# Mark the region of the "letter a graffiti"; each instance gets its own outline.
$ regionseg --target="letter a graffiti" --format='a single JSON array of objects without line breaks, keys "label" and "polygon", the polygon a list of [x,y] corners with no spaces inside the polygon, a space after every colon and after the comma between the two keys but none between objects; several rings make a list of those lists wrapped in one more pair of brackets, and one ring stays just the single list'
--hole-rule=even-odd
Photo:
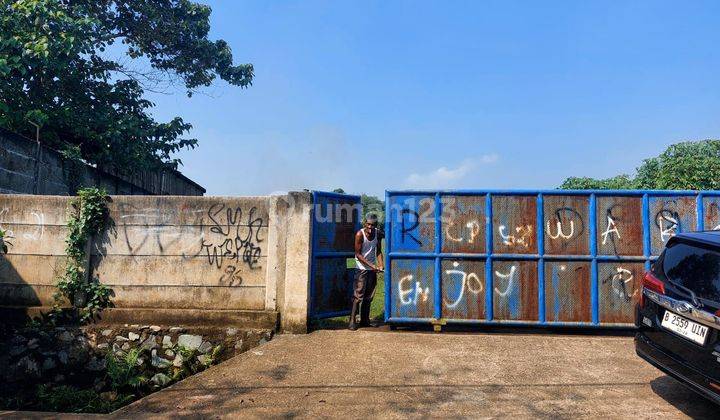
[{"label": "letter a graffiti", "polygon": [[606,230],[602,233],[602,244],[605,245],[607,241],[609,235],[612,233],[616,234],[618,239],[622,238],[621,237],[614,221],[611,216],[607,216],[607,226]]}]

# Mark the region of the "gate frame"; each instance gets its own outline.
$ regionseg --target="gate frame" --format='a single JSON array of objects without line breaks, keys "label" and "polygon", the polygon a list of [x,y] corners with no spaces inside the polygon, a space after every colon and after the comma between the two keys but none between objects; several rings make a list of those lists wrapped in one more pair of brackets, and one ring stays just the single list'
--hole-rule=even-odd
[{"label": "gate frame", "polygon": [[[319,198],[337,198],[355,200],[362,207],[361,196],[348,194],[312,190],[312,198],[313,208],[311,214],[311,251],[310,274],[310,287],[308,307],[308,320],[313,320],[350,315],[350,310],[349,301],[347,310],[331,312],[316,312],[315,304],[316,268],[316,260],[323,258],[349,258],[354,257],[354,250],[350,251],[318,251],[315,239],[317,222],[316,218],[318,201]],[[362,212],[361,211],[355,224],[355,232],[361,227]]]},{"label": "gate frame", "polygon": [[[384,321],[389,324],[434,324],[439,331],[439,326],[446,324],[595,328],[634,328],[634,324],[614,323],[600,323],[599,317],[598,262],[644,262],[645,270],[649,270],[652,262],[659,257],[651,255],[650,197],[695,197],[696,231],[704,230],[704,197],[720,197],[720,190],[610,190],[488,189],[459,189],[455,190],[385,190],[385,240],[386,246],[385,269],[385,296]],[[547,322],[545,314],[545,262],[555,260],[590,262],[591,302],[592,322]],[[532,261],[537,264],[538,298],[538,321],[494,320],[493,315],[492,272],[492,263],[496,260],[515,260]],[[597,203],[595,199],[599,196],[642,197],[642,224],[643,256],[597,255]],[[543,196],[588,196],[589,253],[585,255],[545,255],[544,244],[544,219]],[[486,319],[447,319],[442,317],[442,279],[440,265],[442,260],[453,258],[471,260],[485,259],[485,284],[486,288],[485,305]],[[493,254],[492,198],[494,196],[536,196],[536,229],[538,252],[534,254]],[[442,253],[442,196],[485,196],[485,253]],[[392,317],[392,259],[434,259],[433,289],[434,318]],[[435,245],[433,252],[392,252],[392,222],[395,216],[391,207],[391,198],[400,196],[421,196],[434,199]]]}]

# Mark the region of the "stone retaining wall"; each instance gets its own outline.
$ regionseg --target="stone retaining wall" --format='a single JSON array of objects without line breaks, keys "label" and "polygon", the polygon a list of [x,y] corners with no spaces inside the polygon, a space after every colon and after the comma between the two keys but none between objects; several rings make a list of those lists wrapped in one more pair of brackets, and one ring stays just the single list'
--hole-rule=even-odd
[{"label": "stone retaining wall", "polygon": [[96,393],[110,392],[112,385],[107,373],[109,356],[121,361],[132,351],[138,352],[137,368],[148,381],[146,388],[158,389],[205,368],[262,344],[271,339],[274,332],[270,329],[208,328],[188,328],[179,326],[133,325],[118,325],[111,328],[101,326],[73,327],[41,327],[9,328],[5,325],[0,332],[0,344],[4,350],[0,355],[0,398],[6,403],[11,402],[12,396],[19,393],[25,395],[36,392],[37,386],[45,384],[54,387],[66,385],[81,389],[93,389]]}]

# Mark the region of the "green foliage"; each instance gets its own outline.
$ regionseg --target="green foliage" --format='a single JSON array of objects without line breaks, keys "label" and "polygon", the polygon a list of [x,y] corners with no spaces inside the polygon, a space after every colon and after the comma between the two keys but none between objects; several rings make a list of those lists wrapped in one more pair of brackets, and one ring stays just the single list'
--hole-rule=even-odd
[{"label": "green foliage", "polygon": [[720,140],[704,140],[683,142],[671,145],[662,153],[656,157],[644,160],[641,166],[637,168],[636,177],[621,175],[606,179],[581,178],[573,177],[567,179],[561,184],[560,189],[654,189],[677,190],[720,190]]},{"label": "green foliage", "polygon": [[8,246],[12,244],[6,240],[9,238],[7,236],[7,232],[4,230],[0,228],[0,252],[5,255],[8,251]]},{"label": "green foliage", "polygon": [[70,203],[71,214],[68,220],[68,234],[66,240],[66,253],[68,257],[64,273],[57,281],[58,292],[55,296],[57,310],[63,297],[71,303],[76,311],[81,323],[91,320],[97,313],[111,304],[110,300],[111,290],[96,279],[86,279],[84,268],[87,256],[87,247],[89,239],[103,230],[108,217],[107,198],[105,191],[95,188],[86,188],[78,191],[78,195]]},{"label": "green foliage", "polygon": [[361,196],[361,202],[363,206],[363,218],[369,213],[373,213],[378,216],[379,222],[382,223],[384,222],[384,215],[385,203],[377,197],[363,194]]},{"label": "green foliage", "polygon": [[177,116],[168,122],[156,122],[152,115],[153,103],[144,98],[145,90],[167,92],[175,86],[183,86],[189,96],[199,88],[211,85],[217,77],[232,85],[246,87],[251,84],[254,70],[252,64],[234,65],[231,49],[224,40],[208,40],[210,7],[187,0],[153,0],[124,2],[113,0],[0,0],[0,126],[34,138],[34,129],[28,121],[41,125],[43,142],[61,151],[70,145],[79,147],[83,158],[88,162],[122,171],[178,165],[180,161],[170,156],[179,149],[196,147],[197,140],[183,137],[192,127]]},{"label": "green foliage", "polygon": [[586,177],[572,177],[568,178],[561,184],[560,189],[581,189],[579,190],[588,189],[635,189],[634,181],[627,175],[623,174],[611,178],[603,179],[597,179]]},{"label": "green foliage", "polygon": [[92,389],[81,389],[67,385],[53,386],[45,384],[38,387],[37,392],[38,405],[36,409],[44,411],[84,413],[108,413],[123,405],[125,402],[117,401],[110,401],[104,398]]},{"label": "green foliage", "polygon": [[84,164],[80,147],[75,145],[66,144],[60,152],[63,164],[63,173],[68,190],[72,192],[76,191],[80,185],[80,180]]},{"label": "green foliage", "polygon": [[139,362],[141,351],[137,349],[132,349],[123,356],[117,356],[110,352],[106,355],[106,363],[107,375],[111,385],[112,389],[116,391],[139,388],[148,383],[148,378],[142,372]]}]

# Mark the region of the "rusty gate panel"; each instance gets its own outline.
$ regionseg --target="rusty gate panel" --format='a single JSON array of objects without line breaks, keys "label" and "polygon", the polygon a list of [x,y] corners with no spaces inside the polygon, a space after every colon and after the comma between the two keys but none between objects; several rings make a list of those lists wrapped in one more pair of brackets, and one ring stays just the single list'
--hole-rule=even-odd
[{"label": "rusty gate panel", "polygon": [[447,195],[441,197],[442,214],[441,218],[442,234],[442,252],[453,253],[485,253],[485,203],[486,195],[472,196],[459,196]]},{"label": "rusty gate panel", "polygon": [[544,222],[543,224],[545,253],[551,255],[589,255],[589,249],[589,198],[585,196],[544,196],[543,201]]},{"label": "rusty gate panel", "polygon": [[442,314],[445,319],[482,320],[486,318],[485,303],[485,291],[486,287],[485,276],[485,260],[468,260],[444,259],[441,264],[442,293],[443,297]]},{"label": "rusty gate panel", "polygon": [[641,284],[644,271],[644,262],[622,262],[602,262],[598,264],[598,287],[599,319],[601,323],[612,324],[633,324],[635,306],[639,298]]},{"label": "rusty gate panel", "polygon": [[360,203],[351,196],[349,198],[339,197],[335,197],[319,196],[315,204],[314,215],[315,221],[313,239],[315,242],[315,250],[319,252],[352,250],[354,246],[354,236],[360,220],[362,207]]},{"label": "rusty gate panel", "polygon": [[591,266],[589,261],[554,261],[545,263],[545,306],[546,322],[583,322],[588,323],[592,322],[592,307]]},{"label": "rusty gate panel", "polygon": [[392,197],[389,204],[391,223],[391,249],[398,252],[433,252],[435,248],[435,196],[410,195]]},{"label": "rusty gate panel", "polygon": [[499,254],[534,254],[538,253],[537,242],[537,197],[533,196],[512,196],[492,195],[493,252]]},{"label": "rusty gate panel", "polygon": [[315,263],[314,278],[313,285],[314,289],[312,295],[312,307],[321,309],[324,312],[328,312],[335,313],[345,311],[349,309],[353,290],[351,287],[355,270],[347,268],[346,258],[319,258]]},{"label": "rusty gate panel", "polygon": [[538,294],[537,261],[493,261],[493,319],[507,321],[538,321]]},{"label": "rusty gate panel", "polygon": [[720,197],[716,196],[710,197],[703,197],[703,201],[704,215],[703,219],[704,223],[704,230],[720,230]]},{"label": "rusty gate panel", "polygon": [[434,314],[434,259],[392,259],[391,264],[391,278],[390,282],[392,305],[392,316],[404,318],[432,318]]},{"label": "rusty gate panel", "polygon": [[696,229],[696,204],[695,197],[650,197],[649,201],[650,219],[651,249],[652,255],[659,255],[668,239],[678,233],[692,231]]},{"label": "rusty gate panel", "polygon": [[598,254],[604,255],[627,256],[643,256],[643,232],[642,197],[620,196],[599,196],[597,200],[597,208],[596,235]]},{"label": "rusty gate panel", "polygon": [[700,216],[703,229],[720,229],[720,193],[714,191],[542,190],[461,190],[457,191],[409,191],[387,192],[386,199],[387,226],[386,319],[391,323],[414,322],[431,322],[437,326],[447,323],[516,323],[537,325],[634,326],[634,312],[645,266],[651,264],[668,239],[678,233],[695,230]]}]

